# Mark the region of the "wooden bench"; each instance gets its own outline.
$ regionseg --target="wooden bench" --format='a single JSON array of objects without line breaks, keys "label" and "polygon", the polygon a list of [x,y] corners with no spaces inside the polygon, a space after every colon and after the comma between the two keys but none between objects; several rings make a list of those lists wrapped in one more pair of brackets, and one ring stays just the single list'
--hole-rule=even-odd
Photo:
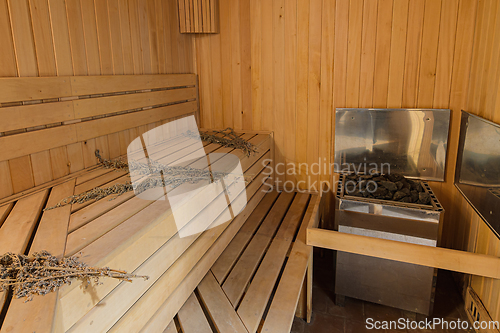
[{"label": "wooden bench", "polygon": [[189,295],[192,285],[181,291],[175,297],[190,296],[177,314],[167,307],[161,307],[145,328],[152,332],[161,331],[167,321],[171,321],[165,332],[176,332],[180,328],[184,333],[197,332],[212,332],[212,328],[217,332],[239,332],[243,333],[264,332],[290,332],[294,316],[296,314],[310,321],[312,308],[312,248],[306,245],[306,231],[308,227],[317,226],[320,220],[320,198],[318,194],[277,192],[273,191],[265,195],[256,206],[250,215],[242,217],[244,224],[196,288],[195,292]]},{"label": "wooden bench", "polygon": [[[271,179],[266,167],[273,163],[274,147],[272,132],[241,132],[237,134],[257,146],[257,153],[247,157],[242,151],[203,142],[205,154],[218,153],[236,155],[248,182],[243,192],[232,193],[231,197],[222,192],[210,202],[202,203],[203,191],[181,205],[188,224],[178,227],[168,200],[150,201],[140,199],[130,192],[111,200],[106,199],[44,211],[70,195],[79,194],[96,187],[124,183],[131,179],[127,173],[103,168],[93,154],[97,148],[105,158],[125,157],[130,143],[148,131],[175,120],[179,130],[163,134],[148,151],[155,160],[165,163],[183,161],[180,165],[207,168],[207,158],[194,154],[195,146],[190,138],[181,133],[189,116],[199,118],[195,74],[181,75],[160,75],[0,79],[0,115],[5,119],[0,128],[0,254],[11,252],[28,254],[46,250],[59,257],[81,253],[82,260],[92,266],[107,266],[150,277],[147,281],[135,280],[132,284],[107,278],[97,286],[78,281],[55,292],[27,303],[4,292],[0,294],[0,332],[82,332],[163,331],[202,282],[212,275],[221,289],[232,279],[231,273],[238,267],[243,270],[245,264],[236,259],[250,257],[247,246],[236,248],[243,236],[247,245],[254,244],[252,230],[271,246],[257,248],[262,258],[251,263],[246,273],[249,292],[267,295],[270,287],[274,297],[261,298],[257,307],[272,299],[271,307],[267,310],[265,330],[275,331],[273,325],[290,326],[296,309],[304,318],[310,311],[311,296],[307,288],[302,288],[307,269],[311,264],[311,248],[305,245],[305,230],[307,223],[317,223],[317,196],[313,194],[298,194],[294,200],[289,199],[295,194],[266,193]],[[245,196],[248,201],[244,210],[225,224],[230,205]],[[207,227],[205,231],[181,238],[178,230],[199,223],[202,216]],[[280,203],[289,200],[290,208],[283,204],[271,222],[266,222],[276,208],[266,207],[272,202]],[[240,289],[235,294],[234,302],[244,305],[247,299]],[[223,163],[225,156],[209,162],[210,167]],[[272,273],[264,276],[263,263],[273,268]],[[223,278],[215,271],[227,264]],[[286,230],[277,227],[284,223],[291,224]],[[279,279],[281,288],[273,289]],[[168,188],[167,192],[183,190]],[[305,218],[298,219],[294,211]],[[261,319],[251,318],[254,324]]]},{"label": "wooden bench", "polygon": [[[4,251],[27,252],[31,253],[45,249],[57,255],[71,255],[81,251],[83,260],[89,265],[102,267],[108,266],[151,277],[148,281],[138,280],[131,284],[109,279],[97,286],[89,286],[77,281],[55,293],[42,297],[36,297],[32,302],[26,303],[21,299],[14,299],[9,303],[5,303],[5,319],[0,331],[8,332],[13,328],[20,331],[54,331],[123,331],[119,328],[132,322],[134,327],[146,320],[161,306],[172,301],[168,299],[201,262],[208,262],[208,267],[198,273],[201,279],[218,256],[214,254],[207,255],[208,250],[216,246],[221,252],[231,240],[231,234],[223,232],[230,226],[234,232],[242,225],[237,222],[250,211],[254,202],[263,195],[263,183],[268,176],[263,172],[270,157],[271,136],[264,134],[241,134],[258,147],[258,154],[248,157],[243,152],[221,147],[215,144],[205,144],[205,152],[230,153],[240,158],[242,167],[249,180],[245,195],[251,199],[246,209],[231,222],[192,236],[182,238],[177,235],[178,229],[167,201],[145,201],[129,193],[110,201],[104,199],[98,202],[68,206],[43,212],[43,208],[51,206],[67,196],[80,193],[94,187],[124,182],[128,175],[107,169],[97,168],[51,188],[42,190],[1,207],[3,220],[0,229],[0,242]],[[208,224],[217,223],[225,208],[226,199],[223,194],[207,205],[197,205],[190,202],[188,207],[192,217],[189,223],[196,223],[197,213],[208,211],[213,219]],[[170,155],[186,156],[190,154],[189,146],[177,151],[165,151]],[[195,165],[198,160],[189,160],[189,165]],[[166,157],[157,156],[160,162]],[[33,244],[28,244],[33,236]]]},{"label": "wooden bench", "polygon": [[[129,143],[137,137],[151,129],[176,119],[192,116],[199,118],[198,104],[197,77],[193,74],[178,74],[174,75],[145,75],[26,78],[0,78],[0,185],[0,254],[11,252],[29,254],[42,250],[46,250],[57,256],[63,256],[66,251],[68,228],[72,214],[83,207],[66,207],[42,213],[43,208],[51,206],[68,196],[98,185],[97,176],[109,182],[119,176],[99,167],[94,153],[97,148],[105,158],[113,158],[126,154]],[[58,295],[54,293],[26,304],[21,300],[11,300],[11,296],[4,292],[0,296],[0,324],[2,332],[21,331],[47,332],[52,330]]]}]

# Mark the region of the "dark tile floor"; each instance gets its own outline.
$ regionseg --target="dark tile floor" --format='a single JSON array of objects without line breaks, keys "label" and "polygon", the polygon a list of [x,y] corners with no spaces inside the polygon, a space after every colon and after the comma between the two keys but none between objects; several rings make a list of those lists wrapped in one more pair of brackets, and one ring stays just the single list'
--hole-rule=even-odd
[{"label": "dark tile floor", "polygon": [[[367,318],[384,321],[396,321],[400,318],[408,318],[415,321],[421,321],[427,318],[422,315],[418,315],[397,309],[351,298],[346,298],[344,307],[335,306],[333,258],[333,251],[315,249],[314,254],[313,316],[310,324],[296,317],[292,329],[292,333],[350,333],[373,332],[405,332],[409,333],[420,332],[474,332],[465,330],[438,329],[432,330],[368,330],[365,325]],[[463,322],[467,318],[464,308],[464,304],[450,272],[440,270],[438,276],[434,309],[432,318],[442,318],[448,321],[459,319]]]}]

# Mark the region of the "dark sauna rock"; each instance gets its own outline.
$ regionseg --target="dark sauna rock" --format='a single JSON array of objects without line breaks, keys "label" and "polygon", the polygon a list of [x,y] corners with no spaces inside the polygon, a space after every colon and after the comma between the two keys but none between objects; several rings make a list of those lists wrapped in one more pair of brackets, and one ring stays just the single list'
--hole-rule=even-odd
[{"label": "dark sauna rock", "polygon": [[411,190],[411,186],[409,182],[406,179],[401,181],[403,184],[403,188],[406,189]]},{"label": "dark sauna rock", "polygon": [[381,185],[387,189],[392,192],[394,192],[398,190],[397,186],[394,182],[388,181],[381,181],[380,184]]},{"label": "dark sauna rock", "polygon": [[358,185],[355,181],[351,180],[350,180],[345,183],[345,188],[346,192],[350,194],[355,191],[360,187]]},{"label": "dark sauna rock", "polygon": [[363,191],[363,193],[362,191],[363,197],[368,198],[374,198],[374,197],[371,193],[367,191]]},{"label": "dark sauna rock", "polygon": [[379,186],[375,182],[371,181],[372,182],[368,182],[366,186],[366,190],[371,193],[372,193],[377,190],[377,189],[381,187]]},{"label": "dark sauna rock", "polygon": [[357,189],[353,190],[355,191],[348,192],[349,195],[359,197],[363,197],[363,194]]},{"label": "dark sauna rock", "polygon": [[418,192],[424,192],[424,190],[420,183],[416,182],[413,182],[411,185],[411,189],[414,190],[416,190]]},{"label": "dark sauna rock", "polygon": [[395,182],[400,181],[404,179],[404,176],[400,174],[396,173],[392,173],[385,176],[392,182]]},{"label": "dark sauna rock", "polygon": [[401,192],[405,193],[407,197],[408,196],[411,194],[411,191],[408,189],[405,188],[401,189]]},{"label": "dark sauna rock", "polygon": [[386,175],[377,174],[363,175],[350,174],[346,176],[346,180],[345,187],[346,195],[359,197],[370,198],[381,200],[387,200],[426,205],[430,205],[432,200],[430,196],[424,189],[419,181],[406,178],[400,174]]},{"label": "dark sauna rock", "polygon": [[405,197],[407,197],[407,194],[401,191],[399,191],[394,194],[393,199],[394,201],[398,201]]},{"label": "dark sauna rock", "polygon": [[355,174],[349,174],[351,175],[347,175],[346,178],[349,180],[357,180],[358,178],[359,177]]},{"label": "dark sauna rock", "polygon": [[425,192],[420,192],[419,195],[419,200],[421,204],[429,204],[431,202],[431,198],[429,194]]},{"label": "dark sauna rock", "polygon": [[380,199],[385,199],[385,198],[388,194],[392,196],[392,195],[389,190],[388,190],[384,187],[379,186],[372,194],[375,198]]}]

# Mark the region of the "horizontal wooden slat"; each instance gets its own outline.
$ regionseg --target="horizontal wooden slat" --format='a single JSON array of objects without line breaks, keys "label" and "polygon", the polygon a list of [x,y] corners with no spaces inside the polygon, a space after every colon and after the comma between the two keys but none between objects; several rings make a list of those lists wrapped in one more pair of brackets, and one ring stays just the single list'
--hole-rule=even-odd
[{"label": "horizontal wooden slat", "polygon": [[201,281],[211,266],[220,255],[242,226],[246,221],[252,212],[264,196],[267,185],[262,185],[255,193],[249,201],[244,211],[233,220],[211,248],[207,252],[186,277],[182,281],[180,285],[160,307],[143,328],[141,332],[157,332],[160,327],[166,322],[170,321],[180,309],[187,298]]},{"label": "horizontal wooden slat", "polygon": [[[0,229],[0,253],[3,254],[8,252],[17,253],[24,253],[26,249],[37,221],[43,208],[48,191],[46,190],[18,201],[5,221]],[[2,309],[7,299],[7,292],[0,292],[0,309]]]},{"label": "horizontal wooden slat", "polygon": [[177,117],[197,111],[197,101],[184,103],[172,105],[153,109],[116,116],[89,121],[84,122],[77,124],[78,141],[81,141],[121,131],[126,129],[153,123],[162,120]]},{"label": "horizontal wooden slat", "polygon": [[204,314],[200,304],[194,292],[188,299],[179,312],[178,315],[179,322],[183,332],[188,333],[211,333],[212,330]]},{"label": "horizontal wooden slat", "polygon": [[[250,201],[244,211],[237,216],[229,223],[225,223],[220,225],[216,228],[212,228],[204,232],[194,244],[188,248],[176,262],[134,305],[114,326],[110,332],[121,332],[128,328],[131,331],[139,331],[144,327],[143,332],[155,332],[145,326],[154,313],[151,309],[160,309],[168,298],[174,296],[176,288],[191,293],[206,274],[216,258],[212,257],[209,253],[215,248],[219,247],[218,244],[224,236],[224,231],[234,228],[238,228],[243,224],[251,212],[251,208],[256,206]],[[261,173],[249,186],[247,190],[248,197],[259,198],[264,194],[259,188],[263,180],[266,176]],[[194,272],[195,276],[196,284],[188,289],[182,286],[186,280],[190,280],[189,275]],[[208,267],[203,263],[200,271],[196,267],[208,257],[209,259]],[[230,240],[225,239],[222,246],[225,247]],[[220,224],[219,217],[214,223],[216,225]]]},{"label": "horizontal wooden slat", "polygon": [[11,202],[0,207],[0,227],[1,227],[8,215],[10,213],[14,203]]},{"label": "horizontal wooden slat", "polygon": [[235,309],[237,307],[246,289],[247,285],[257,269],[261,260],[263,257],[268,246],[271,242],[274,235],[287,211],[288,208],[294,197],[294,193],[283,193],[278,199],[264,221],[238,261],[226,280],[223,285],[223,290]]},{"label": "horizontal wooden slat", "polygon": [[89,171],[84,174],[83,174],[76,179],[76,186],[80,185],[93,179],[101,176],[105,174],[111,172],[115,172],[111,169],[109,169],[102,167],[100,167],[92,171]]},{"label": "horizontal wooden slat", "polygon": [[116,112],[141,108],[151,106],[172,103],[192,99],[196,99],[196,88],[191,88],[175,89],[143,93],[119,95],[99,98],[82,99],[73,101],[75,110],[75,116],[78,118],[83,118],[113,113]]},{"label": "horizontal wooden slat", "polygon": [[[0,332],[2,333],[15,331],[22,332],[48,332],[51,327],[57,300],[57,291],[44,296],[36,295],[32,301],[25,303],[25,299],[13,299],[10,305]],[[68,224],[70,212],[70,207],[68,206],[55,210],[51,210],[44,212],[30,249],[30,254],[45,250],[58,257],[63,255],[66,242],[66,231]],[[49,206],[54,205],[61,200],[73,194],[75,179],[69,181],[54,187],[51,192],[47,205]]]},{"label": "horizontal wooden slat", "polygon": [[309,245],[341,251],[385,259],[393,260],[407,263],[444,269],[463,273],[488,277],[496,279],[500,279],[500,258],[487,255],[436,247],[432,247],[364,236],[342,233],[334,231],[311,228],[308,230],[307,241]]},{"label": "horizontal wooden slat", "polygon": [[244,325],[241,320],[235,312],[226,296],[220,287],[212,273],[209,271],[198,287],[198,291],[201,299],[216,327],[218,332],[244,333],[248,333]]},{"label": "horizontal wooden slat", "polygon": [[43,191],[18,201],[7,218],[0,230],[0,253],[12,252],[17,253],[23,253],[26,249],[29,239],[44,205],[47,191]]},{"label": "horizontal wooden slat", "polygon": [[[131,285],[122,284],[116,288],[100,302],[108,306],[107,311],[102,312],[98,304],[73,326],[73,331],[84,330],[92,325],[93,329],[106,331],[115,322],[118,317],[127,311],[127,319],[122,318],[121,323],[114,326],[113,331],[121,332],[125,330],[134,331],[139,331],[138,327],[144,325],[146,317],[140,320],[136,316],[144,317],[143,311],[148,311],[149,306],[153,309],[161,304],[156,305],[154,301],[146,302],[150,305],[145,307],[137,304],[144,302],[140,300],[132,309],[128,309],[147,291],[148,296],[166,298],[172,291],[182,278],[205,252],[210,243],[215,241],[218,235],[228,224],[223,224],[223,228],[210,228],[203,233],[181,238],[178,234],[160,249],[135,271],[136,274],[147,274],[151,277],[147,282]],[[198,225],[202,223],[218,225],[225,220],[228,214],[221,214],[227,207],[226,196],[220,195],[206,207],[206,214],[198,215],[191,223]],[[260,186],[261,178],[260,176],[251,183]],[[149,288],[154,284],[153,289],[162,290],[159,294]],[[176,259],[181,254],[183,259]],[[254,173],[252,168],[248,174]],[[165,241],[169,239],[159,238]],[[132,318],[133,324],[129,322]],[[262,169],[262,165],[257,166]],[[167,289],[165,283],[169,285]],[[186,263],[179,262],[184,260]],[[185,258],[189,258],[186,262]]]},{"label": "horizontal wooden slat", "polygon": [[25,128],[27,128],[67,121],[75,119],[72,102],[57,102],[55,103],[48,103],[29,105],[0,108],[0,132],[5,132]]},{"label": "horizontal wooden slat", "polygon": [[[123,254],[126,265],[131,265],[133,261],[130,258],[125,249],[126,247],[135,244],[140,233],[146,230],[145,226],[149,225],[151,231],[155,241],[147,240],[139,246],[142,253],[148,248],[155,250],[162,244],[163,240],[157,236],[166,233],[169,229],[164,225],[152,226],[151,218],[158,219],[158,211],[168,215],[169,210],[169,206],[161,203],[164,201],[158,201],[139,214],[121,224],[116,228],[103,236],[83,250],[84,257],[86,258],[88,264],[101,266],[106,265],[110,265],[124,268],[124,262],[110,262],[113,260],[118,260]],[[215,150],[220,151],[222,150],[219,145],[211,144],[204,148],[207,154]],[[109,281],[97,287],[99,293],[108,286],[110,282]],[[63,289],[63,294],[69,293],[75,286],[68,286]],[[188,159],[182,165],[194,165],[196,160]],[[109,202],[100,201],[91,206],[106,206]],[[102,233],[103,225],[97,222],[96,226]],[[172,216],[166,219],[163,219],[161,223],[167,223]],[[247,165],[244,161],[250,158],[244,157],[241,165]],[[77,297],[81,297],[81,291],[76,291]],[[268,158],[268,155],[263,155],[263,159]],[[152,218],[146,217],[152,213]],[[66,315],[64,321],[69,320]],[[177,227],[174,225],[174,234]],[[156,227],[161,228],[155,232]],[[70,301],[69,304],[74,304],[75,302]],[[126,206],[130,206],[128,202]],[[118,247],[121,249],[119,252]]]},{"label": "horizontal wooden slat", "polygon": [[218,282],[222,284],[240,256],[252,238],[255,232],[268,213],[275,201],[278,195],[279,194],[274,191],[267,194],[252,213],[251,217],[248,220],[228,246],[217,260],[215,264],[212,266],[211,270]]},{"label": "horizontal wooden slat", "polygon": [[296,231],[300,227],[301,223],[305,223],[302,218],[310,195],[298,193],[296,196],[267,252],[246,292],[244,297],[238,309],[238,314],[241,319],[247,328],[249,332],[256,332],[260,323],[269,299],[279,275]]},{"label": "horizontal wooden slat", "polygon": [[153,89],[172,87],[189,86],[196,84],[196,74],[169,74],[167,75],[125,75],[103,76],[76,76],[71,78],[72,94],[76,96],[108,93],[129,91]]},{"label": "horizontal wooden slat", "polygon": [[35,131],[1,137],[0,138],[0,160],[8,160],[38,152],[70,144],[77,142],[76,129],[75,125],[73,124]]},{"label": "horizontal wooden slat", "polygon": [[70,77],[25,77],[21,78],[0,78],[0,103],[14,102],[19,101],[38,100],[65,97],[71,96],[71,92]]},{"label": "horizontal wooden slat", "polygon": [[292,326],[295,310],[297,307],[308,265],[312,255],[312,247],[306,244],[306,233],[308,228],[317,226],[318,220],[317,216],[319,207],[320,199],[317,195],[312,195],[308,205],[308,207],[291,252],[272,302],[261,332],[274,333],[283,333],[290,332]]}]

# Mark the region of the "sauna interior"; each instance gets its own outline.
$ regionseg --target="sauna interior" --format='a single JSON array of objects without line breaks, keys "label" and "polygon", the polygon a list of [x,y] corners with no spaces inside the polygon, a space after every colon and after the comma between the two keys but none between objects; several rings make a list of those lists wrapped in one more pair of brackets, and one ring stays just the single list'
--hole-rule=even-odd
[{"label": "sauna interior", "polygon": [[220,332],[224,333],[335,332],[500,332],[500,0],[0,0],[0,332]]}]

